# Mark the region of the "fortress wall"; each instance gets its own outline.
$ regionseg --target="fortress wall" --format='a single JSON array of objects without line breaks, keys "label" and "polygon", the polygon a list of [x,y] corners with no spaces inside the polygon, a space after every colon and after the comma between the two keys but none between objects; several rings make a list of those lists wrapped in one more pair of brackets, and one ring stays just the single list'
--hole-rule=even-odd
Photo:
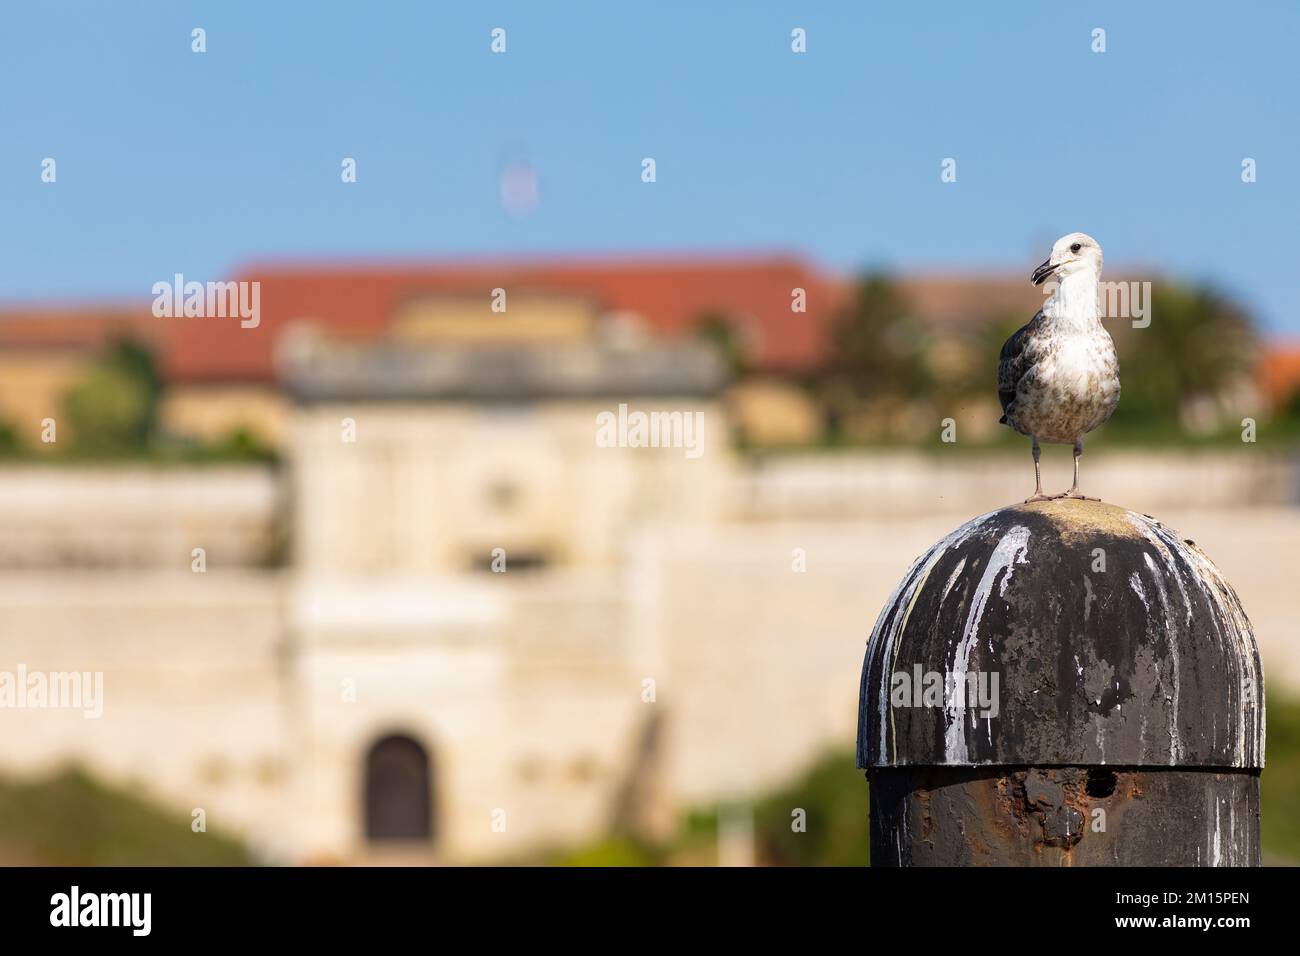
[{"label": "fortress wall", "polygon": [[[970,515],[911,515],[842,522],[774,522],[662,533],[644,537],[633,555],[634,566],[655,580],[655,632],[664,656],[658,695],[667,719],[668,788],[679,807],[780,786],[798,775],[821,750],[852,748],[861,660],[876,617],[913,560]],[[1165,525],[1199,544],[1234,585],[1254,628],[1261,651],[1268,694],[1300,694],[1300,648],[1294,630],[1294,542],[1300,539],[1300,508],[1264,507],[1163,508],[1152,511]],[[805,550],[806,572],[791,570],[794,548]]]},{"label": "fortress wall", "polygon": [[6,773],[40,774],[76,761],[97,775],[168,804],[187,816],[195,806],[206,809],[209,826],[240,832],[261,847],[274,839],[285,769],[279,580],[273,572],[211,572],[201,575],[184,572],[11,572],[0,573],[0,671],[16,675],[20,664],[31,674],[102,672],[102,717],[83,717],[84,709],[0,708],[0,765]]},{"label": "fortress wall", "polygon": [[[852,745],[861,656],[875,617],[913,558],[963,520],[1028,494],[1029,455],[933,468],[931,456],[793,456],[732,478],[728,520],[689,519],[665,525],[672,503],[626,522],[611,542],[617,554],[576,568],[448,575],[412,568],[406,598],[362,575],[341,584],[328,576],[229,566],[253,560],[273,532],[280,500],[272,471],[260,468],[167,471],[136,476],[105,469],[38,471],[60,476],[56,495],[32,476],[0,471],[0,505],[30,544],[1,543],[2,553],[106,555],[111,567],[0,569],[0,671],[104,671],[104,716],[89,720],[76,711],[0,709],[0,771],[38,773],[71,759],[180,810],[203,806],[213,827],[225,825],[284,858],[346,858],[359,851],[359,792],[363,755],[379,734],[403,729],[426,740],[434,763],[445,859],[488,859],[604,833],[640,766],[656,775],[657,789],[677,809],[784,784],[822,750]],[[1293,631],[1295,541],[1300,538],[1300,509],[1286,503],[1294,468],[1253,450],[1200,456],[1110,456],[1085,465],[1085,490],[1156,517],[1205,549],[1236,587],[1259,638],[1270,695],[1300,688],[1300,655]],[[181,516],[211,541],[207,574],[189,572],[192,529],[171,538],[167,516]],[[315,588],[347,625],[316,619],[297,597]],[[1049,491],[1068,482],[1067,457],[1047,465]],[[340,701],[341,678],[357,678],[358,703]],[[507,832],[491,830],[491,810],[508,810]],[[114,552],[115,526],[140,545]],[[646,678],[655,681],[655,701],[641,699]],[[663,722],[656,741],[646,732],[652,715]]]},{"label": "fortress wall", "polygon": [[275,560],[281,511],[280,488],[275,468],[261,465],[168,466],[5,466],[0,473],[0,569],[49,568],[172,568],[189,570],[192,548],[204,547],[209,569],[263,566]]},{"label": "fortress wall", "polygon": [[[849,451],[782,455],[751,462],[735,471],[727,498],[730,516],[738,520],[838,520],[895,515],[924,515],[942,512],[956,517],[977,515],[1029,496],[1033,490],[1032,461],[1027,440],[1022,454],[951,451]],[[1300,458],[1246,443],[1239,448],[1192,451],[1115,451],[1086,449],[1082,461],[1082,487],[1085,493],[1142,512],[1182,508],[1212,508],[1227,505],[1300,505]],[[1044,487],[1048,494],[1069,488],[1073,457],[1066,446],[1044,446],[1042,459]]]}]

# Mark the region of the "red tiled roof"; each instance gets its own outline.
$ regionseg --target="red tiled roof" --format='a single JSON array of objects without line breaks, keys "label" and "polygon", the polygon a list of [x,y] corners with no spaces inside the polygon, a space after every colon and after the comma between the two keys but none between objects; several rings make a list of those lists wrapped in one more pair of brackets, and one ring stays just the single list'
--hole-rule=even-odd
[{"label": "red tiled roof", "polygon": [[[263,265],[241,270],[237,279],[261,281],[261,322],[257,328],[241,328],[237,319],[163,319],[168,325],[163,373],[171,380],[268,380],[273,376],[274,344],[279,333],[294,320],[311,320],[333,333],[381,337],[391,317],[406,298],[436,293],[482,296],[486,318],[493,287],[591,297],[603,311],[628,311],[642,316],[653,331],[670,337],[690,335],[701,314],[718,309],[752,327],[756,367],[774,371],[802,370],[814,366],[824,350],[824,329],[840,294],[840,284],[792,258],[705,258],[514,262],[397,266]],[[791,292],[798,286],[807,291],[807,313],[791,312]]]},{"label": "red tiled roof", "polygon": [[[147,300],[135,307],[120,305],[0,309],[0,348],[97,349],[117,335],[127,334],[155,343],[168,381],[271,381],[274,376],[274,344],[279,333],[294,320],[314,321],[331,334],[365,338],[381,336],[404,299],[428,294],[481,295],[486,309],[492,287],[593,298],[603,310],[638,313],[661,336],[688,336],[702,313],[716,310],[734,317],[750,329],[754,366],[763,371],[809,372],[823,359],[828,324],[852,290],[852,283],[820,272],[791,256],[620,259],[379,266],[308,263],[258,265],[241,271],[236,278],[261,281],[261,322],[258,328],[241,328],[237,318],[154,318]],[[899,276],[899,288],[921,317],[943,326],[1005,314],[1030,315],[1041,303],[1041,293],[1017,278],[951,274]],[[1276,407],[1300,388],[1300,341],[1267,346],[1259,366],[1260,388]],[[792,288],[807,290],[807,313],[790,312]]]},{"label": "red tiled roof", "polygon": [[55,308],[36,307],[0,311],[0,350],[28,349],[97,350],[116,337],[129,337],[136,340],[157,341],[160,329],[147,308],[78,306]]},{"label": "red tiled roof", "polygon": [[1273,344],[1266,348],[1260,360],[1258,373],[1260,388],[1271,408],[1278,409],[1300,390],[1300,342],[1285,342]]}]

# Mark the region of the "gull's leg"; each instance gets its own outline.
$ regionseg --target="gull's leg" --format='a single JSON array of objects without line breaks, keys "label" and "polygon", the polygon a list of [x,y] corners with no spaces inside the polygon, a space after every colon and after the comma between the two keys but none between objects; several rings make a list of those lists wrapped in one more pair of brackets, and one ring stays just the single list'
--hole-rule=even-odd
[{"label": "gull's leg", "polygon": [[1050,496],[1044,495],[1042,489],[1041,480],[1040,457],[1040,448],[1036,438],[1031,436],[1032,446],[1032,454],[1034,465],[1036,485],[1035,492],[1030,498],[1026,499],[1025,503],[1029,503],[1042,500],[1048,500]]},{"label": "gull's leg", "polygon": [[1060,496],[1062,497],[1075,498],[1083,500],[1099,501],[1100,499],[1082,495],[1078,488],[1079,480],[1080,460],[1082,453],[1082,439],[1075,440],[1073,449],[1074,455],[1074,480],[1071,489]]}]

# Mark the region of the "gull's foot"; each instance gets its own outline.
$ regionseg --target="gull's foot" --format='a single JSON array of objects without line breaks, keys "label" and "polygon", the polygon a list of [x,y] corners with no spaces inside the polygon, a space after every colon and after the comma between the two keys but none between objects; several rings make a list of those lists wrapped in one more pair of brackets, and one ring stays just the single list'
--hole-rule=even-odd
[{"label": "gull's foot", "polygon": [[1079,500],[1100,502],[1100,498],[1087,496],[1076,490],[1071,490],[1051,497],[1056,498],[1067,498]]},{"label": "gull's foot", "polygon": [[1053,500],[1056,496],[1048,495],[1041,493],[1036,493],[1023,501],[1026,504],[1041,501]]}]

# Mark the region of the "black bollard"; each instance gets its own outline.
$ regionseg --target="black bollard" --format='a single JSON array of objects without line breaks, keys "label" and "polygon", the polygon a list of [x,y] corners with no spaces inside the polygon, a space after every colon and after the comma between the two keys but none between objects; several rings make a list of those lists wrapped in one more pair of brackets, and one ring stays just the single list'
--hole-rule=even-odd
[{"label": "black bollard", "polygon": [[1255,638],[1234,591],[1201,550],[1153,519],[1108,504],[1066,499],[1008,507],[972,520],[943,539],[914,563],[883,610],[870,638],[861,683],[858,759],[870,782],[872,865],[1259,865],[1259,774],[1263,766],[1264,718],[1262,675]]}]

